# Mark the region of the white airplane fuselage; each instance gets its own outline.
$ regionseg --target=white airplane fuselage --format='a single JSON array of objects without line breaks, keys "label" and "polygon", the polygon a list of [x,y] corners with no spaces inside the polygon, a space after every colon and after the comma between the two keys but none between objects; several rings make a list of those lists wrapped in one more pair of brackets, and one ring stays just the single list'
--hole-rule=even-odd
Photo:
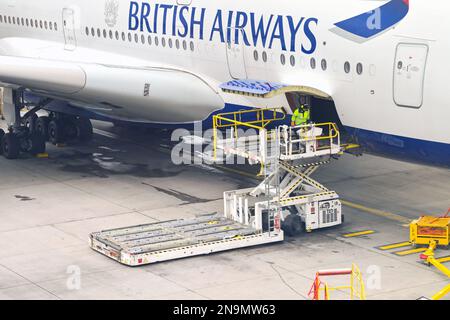
[{"label": "white airplane fuselage", "polygon": [[[450,100],[447,76],[450,72],[448,54],[450,50],[450,24],[445,13],[450,5],[443,0],[421,1],[393,0],[389,1],[335,0],[282,0],[275,2],[267,0],[228,1],[222,0],[164,0],[158,1],[100,0],[96,1],[80,0],[0,0],[0,56],[80,65],[87,80],[76,90],[42,90],[44,84],[33,86],[36,80],[25,82],[32,93],[70,102],[74,106],[90,110],[109,118],[144,123],[174,124],[206,119],[223,102],[223,110],[262,107],[289,107],[285,95],[272,99],[255,98],[223,92],[219,85],[234,79],[242,80],[249,79],[311,88],[326,94],[333,100],[338,116],[344,127],[372,152],[450,167]],[[195,91],[188,106],[175,98],[184,82],[175,83],[185,73],[208,86]],[[157,90],[167,96],[147,104],[142,95],[150,95],[159,78],[166,86]],[[374,10],[360,30],[357,16]],[[58,75],[69,88],[76,80],[64,79],[65,73]],[[100,67],[109,68],[103,79]],[[145,70],[159,71],[147,76]],[[113,88],[110,93],[105,87]]]}]

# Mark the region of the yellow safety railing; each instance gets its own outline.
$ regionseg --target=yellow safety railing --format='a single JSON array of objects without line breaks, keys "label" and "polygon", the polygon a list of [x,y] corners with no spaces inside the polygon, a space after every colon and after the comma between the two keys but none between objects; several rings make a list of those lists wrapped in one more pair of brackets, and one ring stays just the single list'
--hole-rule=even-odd
[{"label": "yellow safety railing", "polygon": [[[238,139],[238,128],[249,128],[259,130],[257,131],[265,130],[268,125],[276,121],[281,121],[286,119],[286,114],[283,108],[264,108],[260,109],[242,110],[241,111],[217,114],[213,116],[213,139],[214,147],[213,145],[214,159],[217,159],[217,150],[218,136],[217,131],[220,129],[234,128],[234,137]],[[245,120],[244,117],[248,117],[252,120]]]},{"label": "yellow safety railing", "polygon": [[[284,151],[284,155],[291,156],[302,153],[301,148],[295,148],[296,145],[303,145],[313,141],[317,142],[315,150],[318,151],[330,149],[334,145],[340,145],[340,131],[336,124],[331,122],[325,122],[327,123],[307,124],[294,127],[285,127],[280,129],[285,131],[280,133],[281,140],[280,145]],[[326,133],[319,136],[313,134],[315,128],[321,129]],[[301,135],[303,131],[304,135]]]},{"label": "yellow safety railing", "polygon": [[311,129],[316,128],[328,129],[329,134],[318,137],[309,137],[301,138],[302,143],[303,142],[314,140],[318,141],[323,140],[334,139],[340,137],[340,132],[336,124],[337,123],[327,122],[325,123],[311,124],[307,124],[295,127],[291,127],[290,130],[304,130],[306,131]]},{"label": "yellow safety railing", "polygon": [[[216,114],[218,115],[213,116],[213,122],[214,128],[220,129],[233,127],[236,129],[239,127],[247,127],[256,129],[261,130],[267,127],[271,123],[275,121],[280,121],[286,119],[286,114],[283,108],[264,108],[260,109],[243,110],[234,112]],[[247,121],[243,120],[243,116],[253,116],[254,120]]]}]

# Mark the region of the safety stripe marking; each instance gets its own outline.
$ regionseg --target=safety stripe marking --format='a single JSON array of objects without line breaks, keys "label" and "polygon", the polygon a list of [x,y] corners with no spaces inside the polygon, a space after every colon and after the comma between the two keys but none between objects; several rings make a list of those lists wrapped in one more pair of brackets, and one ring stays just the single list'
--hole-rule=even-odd
[{"label": "safety stripe marking", "polygon": [[414,249],[408,250],[394,252],[392,253],[398,256],[405,256],[414,254],[424,252],[428,249],[426,248],[418,248]]},{"label": "safety stripe marking", "polygon": [[409,242],[402,242],[398,243],[395,243],[384,245],[377,247],[377,249],[385,251],[388,250],[395,249],[403,247],[409,246],[412,244]]},{"label": "safety stripe marking", "polygon": [[361,236],[366,235],[373,234],[376,232],[373,230],[364,230],[366,231],[362,231],[348,234],[344,234],[343,237],[348,238]]}]

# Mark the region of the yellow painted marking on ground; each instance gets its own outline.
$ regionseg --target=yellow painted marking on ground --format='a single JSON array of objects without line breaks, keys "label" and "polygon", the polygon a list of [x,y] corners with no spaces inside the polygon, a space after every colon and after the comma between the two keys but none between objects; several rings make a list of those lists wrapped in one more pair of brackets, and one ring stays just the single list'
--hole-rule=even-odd
[{"label": "yellow painted marking on ground", "polygon": [[47,153],[39,153],[41,154],[37,154],[36,157],[41,159],[46,158],[50,157],[49,156],[49,154]]},{"label": "yellow painted marking on ground", "polygon": [[400,243],[396,243],[385,245],[378,247],[379,250],[384,250],[384,251],[388,250],[395,249],[403,247],[409,246],[412,244],[409,242],[402,242]]},{"label": "yellow painted marking on ground", "polygon": [[213,167],[215,167],[221,170],[222,170],[234,173],[240,175],[259,180],[263,180],[262,178],[250,173],[246,172],[236,169],[226,167],[222,165],[213,165]]},{"label": "yellow painted marking on ground", "polygon": [[348,238],[361,236],[366,235],[373,234],[376,232],[373,230],[364,230],[366,231],[362,231],[348,234],[344,234],[343,237]]},{"label": "yellow painted marking on ground", "polygon": [[415,248],[417,249],[413,249],[402,251],[393,252],[393,254],[397,255],[398,256],[404,256],[419,253],[424,252],[428,249],[426,248]]},{"label": "yellow painted marking on ground", "polygon": [[441,257],[436,259],[438,262],[443,263],[450,262],[450,256],[444,256],[446,257]]},{"label": "yellow painted marking on ground", "polygon": [[366,212],[372,214],[395,221],[399,222],[403,224],[407,223],[409,227],[411,220],[403,216],[396,214],[376,209],[371,208],[344,200],[341,200],[342,204],[346,206]]}]

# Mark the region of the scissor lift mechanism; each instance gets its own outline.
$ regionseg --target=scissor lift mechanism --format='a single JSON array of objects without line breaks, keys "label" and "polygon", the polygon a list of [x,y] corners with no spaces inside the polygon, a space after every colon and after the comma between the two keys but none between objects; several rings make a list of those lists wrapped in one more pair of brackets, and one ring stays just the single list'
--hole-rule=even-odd
[{"label": "scissor lift mechanism", "polygon": [[[90,244],[91,248],[125,265],[135,266],[246,247],[284,241],[284,233],[281,226],[287,215],[295,209],[307,231],[342,224],[341,204],[338,195],[309,177],[320,165],[328,162],[330,157],[342,152],[339,132],[334,123],[310,124],[296,127],[282,126],[269,130],[268,125],[276,121],[283,120],[286,115],[279,109],[260,109],[218,115],[214,116],[214,141],[203,141],[213,143],[213,158],[218,159],[220,151],[222,156],[238,155],[245,158],[252,164],[260,164],[264,180],[258,187],[241,190],[224,192],[224,214],[209,214],[190,219],[175,220],[96,232],[90,235]],[[219,137],[221,129],[231,129],[231,136],[224,139]],[[239,128],[254,129],[254,134],[241,136]],[[190,137],[190,141],[198,141],[199,137]],[[250,116],[254,120],[244,120]]]}]

